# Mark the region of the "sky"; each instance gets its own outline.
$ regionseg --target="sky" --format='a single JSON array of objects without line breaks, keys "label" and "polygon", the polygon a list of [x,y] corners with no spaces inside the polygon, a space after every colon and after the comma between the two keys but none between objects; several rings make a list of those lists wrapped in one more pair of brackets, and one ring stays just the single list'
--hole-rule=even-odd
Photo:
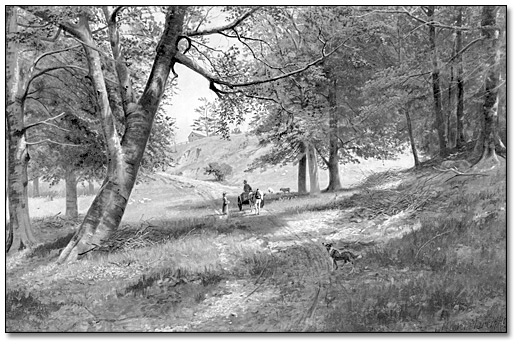
[{"label": "sky", "polygon": [[185,142],[188,140],[188,136],[192,130],[191,126],[194,120],[199,114],[194,110],[203,103],[197,100],[203,96],[210,101],[215,98],[215,93],[210,90],[208,81],[202,76],[177,63],[175,70],[178,75],[178,93],[171,98],[171,105],[166,109],[169,115],[174,116],[176,120],[176,125],[178,128],[176,131],[176,143]]},{"label": "sky", "polygon": [[[188,141],[188,136],[192,131],[191,126],[195,118],[200,115],[194,110],[203,104],[198,99],[203,97],[210,101],[216,99],[216,94],[209,89],[209,82],[205,78],[180,64],[175,64],[175,70],[178,75],[177,81],[178,85],[177,95],[171,98],[171,106],[166,108],[170,115],[175,116],[178,129],[176,131],[176,143],[184,142]],[[231,45],[229,40],[221,35],[214,34],[208,36],[211,47],[216,48],[223,49]],[[213,17],[211,23],[207,24],[203,29],[223,25],[225,20],[222,14],[216,11],[215,13],[210,13],[209,16]]]}]

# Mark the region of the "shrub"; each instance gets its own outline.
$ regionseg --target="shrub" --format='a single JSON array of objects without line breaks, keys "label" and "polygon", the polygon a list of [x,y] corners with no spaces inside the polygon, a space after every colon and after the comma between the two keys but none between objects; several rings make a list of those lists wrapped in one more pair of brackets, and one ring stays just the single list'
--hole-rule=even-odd
[{"label": "shrub", "polygon": [[212,162],[207,165],[209,166],[204,168],[205,172],[205,174],[209,175],[213,174],[215,177],[217,181],[222,181],[224,180],[226,176],[230,175],[232,172],[232,168],[230,165],[223,163]]}]

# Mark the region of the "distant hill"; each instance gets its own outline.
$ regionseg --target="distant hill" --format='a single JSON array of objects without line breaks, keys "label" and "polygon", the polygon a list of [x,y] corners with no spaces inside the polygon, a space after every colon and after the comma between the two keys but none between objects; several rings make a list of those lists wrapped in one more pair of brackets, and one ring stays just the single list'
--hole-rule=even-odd
[{"label": "distant hill", "polygon": [[[193,142],[176,145],[173,149],[175,153],[174,160],[167,173],[173,175],[180,175],[193,179],[211,181],[215,177],[204,174],[204,168],[211,162],[225,163],[233,167],[233,174],[226,178],[225,185],[242,187],[242,183],[245,179],[255,188],[265,190],[270,187],[277,191],[282,187],[289,187],[293,191],[297,191],[297,165],[275,166],[268,166],[261,170],[256,170],[252,172],[245,172],[249,165],[262,155],[269,151],[269,147],[261,147],[258,140],[254,135],[244,134],[232,134],[230,140],[225,140],[217,136],[205,138]],[[405,168],[413,166],[413,157],[409,154],[404,154],[396,161],[362,160],[360,164],[350,164],[341,166],[341,182],[343,186],[347,187],[359,181],[372,172],[376,172],[393,168]],[[328,184],[328,172],[321,169],[319,173],[320,186],[323,190]]]}]

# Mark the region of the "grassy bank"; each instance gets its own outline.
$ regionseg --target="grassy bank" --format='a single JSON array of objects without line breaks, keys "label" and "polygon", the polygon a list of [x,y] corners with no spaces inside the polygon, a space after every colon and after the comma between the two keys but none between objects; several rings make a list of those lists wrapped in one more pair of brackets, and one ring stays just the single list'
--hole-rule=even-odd
[{"label": "grassy bank", "polygon": [[[18,252],[7,258],[6,326],[8,332],[27,331],[247,331],[409,332],[426,331],[505,332],[507,327],[506,216],[506,174],[503,166],[485,175],[462,176],[425,169],[419,171],[385,172],[369,176],[360,185],[336,194],[323,193],[316,197],[292,195],[275,195],[269,198],[261,216],[234,210],[228,219],[217,215],[197,216],[125,225],[89,257],[68,265],[58,266],[54,263],[75,223],[52,224],[50,218],[37,220],[37,229],[48,231],[48,240],[37,248]],[[361,256],[352,273],[350,265],[342,265],[334,272],[323,245],[324,241],[345,244]]]}]

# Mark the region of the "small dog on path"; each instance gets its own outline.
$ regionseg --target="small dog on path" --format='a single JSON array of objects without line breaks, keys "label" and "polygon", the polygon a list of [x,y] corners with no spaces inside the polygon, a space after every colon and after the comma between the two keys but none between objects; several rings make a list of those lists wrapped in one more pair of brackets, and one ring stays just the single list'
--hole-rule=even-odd
[{"label": "small dog on path", "polygon": [[355,266],[354,261],[362,257],[361,255],[357,256],[352,252],[348,250],[341,250],[334,247],[332,243],[322,243],[326,248],[332,262],[332,267],[335,267],[336,271],[338,268],[337,261],[344,261],[344,265],[349,261],[352,265],[352,270],[350,273],[354,272]]}]

